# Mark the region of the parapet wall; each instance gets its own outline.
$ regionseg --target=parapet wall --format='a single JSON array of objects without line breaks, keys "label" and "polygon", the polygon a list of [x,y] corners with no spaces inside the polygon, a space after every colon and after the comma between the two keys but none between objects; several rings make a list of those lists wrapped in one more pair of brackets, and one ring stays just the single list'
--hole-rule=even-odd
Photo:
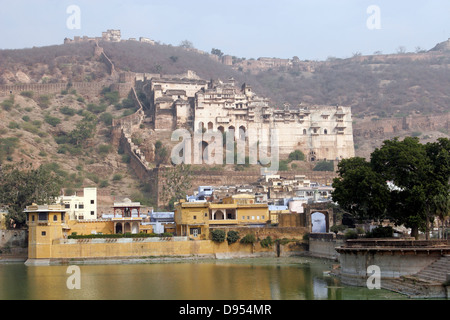
[{"label": "parapet wall", "polygon": [[411,116],[400,118],[386,119],[382,119],[374,121],[366,121],[357,123],[353,125],[353,129],[354,137],[372,138],[379,137],[385,137],[385,135],[394,134],[398,132],[406,130],[406,131],[413,130],[418,131],[437,130],[442,128],[448,131],[450,127],[449,123],[450,117],[449,113],[441,115],[425,116]]},{"label": "parapet wall", "polygon": [[4,85],[0,85],[0,96],[7,96],[11,94],[20,94],[21,92],[28,91],[34,92],[34,93],[39,95],[46,94],[59,94],[62,90],[71,89],[75,90],[79,93],[85,95],[89,95],[96,96],[100,94],[103,88],[108,87],[109,84],[94,82],[73,82],[70,87],[68,83],[59,83],[37,84]]}]

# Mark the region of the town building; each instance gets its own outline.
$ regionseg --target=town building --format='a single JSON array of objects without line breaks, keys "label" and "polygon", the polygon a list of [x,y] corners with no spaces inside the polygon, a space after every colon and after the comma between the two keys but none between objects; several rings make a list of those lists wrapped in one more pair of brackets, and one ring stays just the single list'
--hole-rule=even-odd
[{"label": "town building", "polygon": [[210,228],[215,228],[235,226],[265,226],[270,218],[269,212],[267,204],[256,203],[254,195],[242,194],[226,197],[219,203],[199,201],[193,202],[187,202],[183,200],[176,204],[175,209],[175,220],[178,236],[188,236],[194,239],[209,239]]},{"label": "town building", "polygon": [[50,257],[51,255],[53,240],[64,238],[64,232],[67,228],[68,216],[67,217],[65,206],[60,204],[46,205],[38,205],[34,204],[27,207],[25,211],[27,215],[29,231],[28,236],[28,259],[37,259],[41,257]]},{"label": "town building", "polygon": [[[160,234],[166,233],[170,233],[174,234],[176,231],[174,217],[174,212],[155,212],[153,211],[149,214],[148,219],[150,220],[149,224],[152,225],[153,233]],[[141,224],[143,224],[147,223],[147,221],[145,221]]]},{"label": "town building", "polygon": [[57,200],[57,203],[61,203],[64,207],[67,213],[70,220],[97,220],[97,188],[84,188],[82,192],[77,192],[73,195],[69,196],[64,195],[59,197]]}]

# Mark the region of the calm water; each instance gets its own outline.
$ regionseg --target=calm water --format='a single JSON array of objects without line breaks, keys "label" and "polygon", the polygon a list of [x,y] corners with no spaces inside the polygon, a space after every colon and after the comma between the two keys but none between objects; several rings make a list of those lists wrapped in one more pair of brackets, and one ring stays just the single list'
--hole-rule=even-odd
[{"label": "calm water", "polygon": [[261,258],[225,260],[187,261],[172,263],[113,264],[101,265],[79,265],[81,273],[81,289],[68,289],[66,282],[71,275],[67,273],[68,266],[26,266],[20,263],[8,264],[0,264],[0,300],[32,300],[36,299],[47,300],[111,300],[115,299],[124,300],[308,300],[325,299],[332,300],[359,299],[382,300],[405,299],[405,296],[384,290],[371,290],[364,288],[342,286],[338,278],[327,276],[324,272],[331,270],[332,261],[301,257],[290,257],[288,258]]}]

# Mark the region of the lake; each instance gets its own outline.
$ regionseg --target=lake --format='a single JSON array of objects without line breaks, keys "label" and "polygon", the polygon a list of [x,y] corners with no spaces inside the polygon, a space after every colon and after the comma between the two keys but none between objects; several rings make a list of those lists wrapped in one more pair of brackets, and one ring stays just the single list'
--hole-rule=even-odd
[{"label": "lake", "polygon": [[[327,273],[335,262],[327,260],[307,257],[286,257],[284,258],[257,258],[222,260],[182,260],[174,262],[153,262],[122,264],[84,264],[78,265],[79,276],[76,281],[72,281],[77,273],[68,272],[68,265],[48,266],[27,266],[21,263],[12,263],[0,264],[0,300],[173,300],[384,300],[407,299],[406,296],[384,290],[370,290],[366,288],[346,286],[341,284],[339,279]],[[69,288],[71,284],[79,283],[80,288]]]}]

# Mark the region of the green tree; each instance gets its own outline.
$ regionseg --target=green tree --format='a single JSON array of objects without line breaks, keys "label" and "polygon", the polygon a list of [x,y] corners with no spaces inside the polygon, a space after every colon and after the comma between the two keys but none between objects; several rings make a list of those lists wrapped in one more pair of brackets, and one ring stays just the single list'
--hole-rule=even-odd
[{"label": "green tree", "polygon": [[225,236],[225,231],[219,229],[211,231],[212,241],[222,243],[220,242],[224,242],[226,237]]},{"label": "green tree", "polygon": [[245,235],[242,239],[241,237],[240,243],[243,244],[252,244],[256,242],[256,238],[254,234],[249,234]]},{"label": "green tree", "polygon": [[238,241],[240,237],[238,232],[233,230],[232,230],[227,232],[227,240],[228,244],[230,244],[234,243]]},{"label": "green tree", "polygon": [[166,163],[169,157],[169,153],[166,147],[163,146],[162,142],[158,140],[155,144],[155,162],[157,167],[159,167],[161,164]]},{"label": "green tree", "polygon": [[332,197],[334,201],[338,203],[340,207],[359,220],[368,219],[380,219],[384,218],[387,210],[386,206],[389,198],[389,190],[385,180],[377,173],[372,169],[371,164],[363,158],[355,157],[356,158],[343,159],[338,166],[338,177],[333,180],[333,188]]},{"label": "green tree", "polygon": [[402,142],[397,139],[385,141],[382,147],[374,151],[371,156],[371,161],[375,170],[381,174],[386,181],[391,181],[395,187],[391,191],[391,201],[389,207],[389,212],[396,224],[402,224],[412,229],[411,235],[417,237],[419,229],[424,231],[428,239],[429,220],[433,218],[436,213],[436,207],[433,202],[434,197],[440,194],[448,193],[448,185],[450,176],[449,159],[450,146],[447,138],[436,143],[424,145],[420,143],[418,137],[407,137]]},{"label": "green tree", "polygon": [[59,194],[62,184],[61,178],[46,167],[41,165],[38,169],[33,169],[31,164],[19,163],[21,164],[4,166],[0,172],[0,203],[8,208],[7,221],[13,221],[12,225],[19,228],[25,225],[26,219],[26,215],[24,211],[27,206],[34,203],[39,204],[51,204]]},{"label": "green tree", "polygon": [[78,146],[84,143],[88,139],[93,137],[96,129],[97,117],[89,112],[84,113],[84,117],[81,121],[77,123],[76,128],[68,134],[70,143]]},{"label": "green tree", "polygon": [[289,154],[288,158],[290,161],[297,160],[303,161],[305,160],[305,156],[303,152],[299,150],[295,150]]},{"label": "green tree", "polygon": [[417,238],[419,230],[425,231],[428,238],[429,221],[439,214],[442,207],[439,203],[445,203],[444,199],[448,199],[450,172],[450,144],[448,139],[443,138],[434,143],[420,144],[418,137],[407,137],[401,142],[397,138],[384,141],[383,145],[372,153],[370,163],[361,158],[352,158],[341,161],[338,167],[339,177],[334,179],[333,185],[335,189],[332,194],[334,200],[338,202],[345,210],[359,218],[369,218],[374,219],[389,218],[397,225],[404,225],[411,229],[411,235]]},{"label": "green tree", "polygon": [[219,49],[214,48],[211,50],[211,54],[216,55],[220,58],[225,54]]},{"label": "green tree", "polygon": [[181,48],[190,49],[194,48],[194,46],[192,42],[188,40],[184,40],[180,43],[179,47],[180,46]]}]

